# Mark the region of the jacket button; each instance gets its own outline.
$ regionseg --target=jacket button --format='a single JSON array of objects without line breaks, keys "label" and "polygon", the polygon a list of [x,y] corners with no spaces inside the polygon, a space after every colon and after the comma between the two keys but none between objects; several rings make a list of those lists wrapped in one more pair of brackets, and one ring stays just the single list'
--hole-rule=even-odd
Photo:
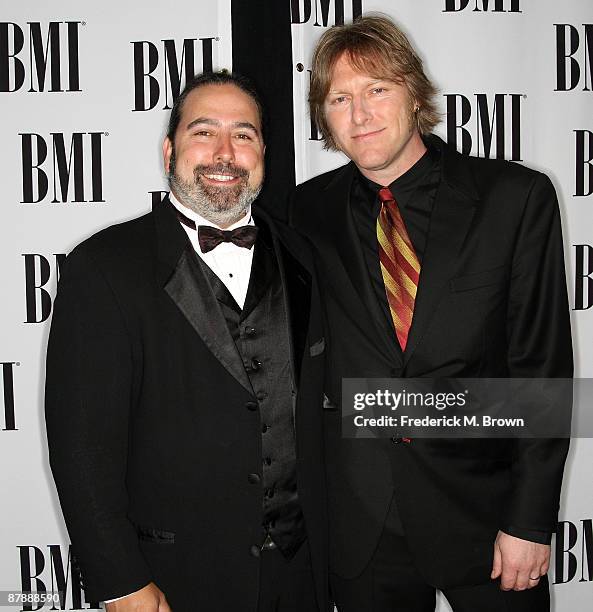
[{"label": "jacket button", "polygon": [[391,441],[395,444],[399,444],[403,441],[401,437],[399,437],[393,436],[395,437],[391,437]]},{"label": "jacket button", "polygon": [[250,401],[246,403],[245,406],[248,410],[253,411],[257,410],[258,406],[258,405],[256,402]]},{"label": "jacket button", "polygon": [[250,554],[254,557],[259,558],[261,554],[261,552],[260,547],[259,547],[256,545],[252,545],[250,548]]},{"label": "jacket button", "polygon": [[263,424],[262,427],[262,433],[264,433],[264,434],[268,431],[269,427],[267,424]]},{"label": "jacket button", "polygon": [[255,358],[254,357],[251,361],[251,369],[252,371],[256,371],[260,370],[263,364],[262,363],[259,359]]},{"label": "jacket button", "polygon": [[259,475],[255,473],[252,473],[248,474],[248,482],[251,484],[259,484],[261,480]]},{"label": "jacket button", "polygon": [[272,462],[272,459],[269,457],[265,457],[263,461],[265,465],[270,466]]},{"label": "jacket button", "polygon": [[248,336],[253,337],[256,333],[256,329],[253,327],[246,327],[245,330],[245,334]]},{"label": "jacket button", "polygon": [[266,496],[270,499],[274,497],[275,493],[275,489],[271,488],[266,491]]}]

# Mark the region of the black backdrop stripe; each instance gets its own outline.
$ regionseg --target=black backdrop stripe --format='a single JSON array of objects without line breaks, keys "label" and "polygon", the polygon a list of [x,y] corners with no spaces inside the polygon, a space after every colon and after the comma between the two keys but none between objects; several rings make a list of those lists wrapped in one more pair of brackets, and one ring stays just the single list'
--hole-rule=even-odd
[{"label": "black backdrop stripe", "polygon": [[266,144],[266,182],[260,198],[261,205],[269,209],[274,207],[276,216],[285,209],[286,198],[295,183],[295,172],[292,56],[290,4],[287,0],[276,2],[261,0],[232,0],[231,6],[232,26],[232,49],[233,71],[251,78],[259,91],[266,109],[268,118]]}]

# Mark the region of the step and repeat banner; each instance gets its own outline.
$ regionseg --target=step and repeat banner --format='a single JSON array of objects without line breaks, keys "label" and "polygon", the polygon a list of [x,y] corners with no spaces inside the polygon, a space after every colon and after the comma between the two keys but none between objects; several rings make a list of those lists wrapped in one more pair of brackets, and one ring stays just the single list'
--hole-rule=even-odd
[{"label": "step and repeat banner", "polygon": [[[232,67],[231,0],[214,2],[181,0],[168,6],[139,1],[95,3],[61,0],[51,3],[4,3],[0,15],[0,166],[2,170],[3,202],[0,212],[0,254],[3,294],[0,327],[0,491],[0,591],[67,590],[66,610],[96,609],[84,596],[70,562],[68,540],[48,466],[43,414],[44,357],[60,265],[74,245],[103,227],[147,212],[167,188],[161,161],[161,144],[170,107],[189,73]],[[578,377],[593,377],[593,2],[586,0],[285,0],[292,25],[295,171],[298,183],[344,163],[342,156],[324,151],[306,108],[311,52],[324,28],[370,11],[386,12],[403,26],[425,61],[428,74],[438,86],[443,119],[436,132],[466,154],[513,159],[549,174],[557,190],[562,213]],[[555,612],[586,612],[593,608],[593,440],[575,440],[567,466],[562,508],[550,574]],[[10,610],[61,609],[35,605],[6,607]],[[446,602],[439,602],[439,612],[448,610]]]}]

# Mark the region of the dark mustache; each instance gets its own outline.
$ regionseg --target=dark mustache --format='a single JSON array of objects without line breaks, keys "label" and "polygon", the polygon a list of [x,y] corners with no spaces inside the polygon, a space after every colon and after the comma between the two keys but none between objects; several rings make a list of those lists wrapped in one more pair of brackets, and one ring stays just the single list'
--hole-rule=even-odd
[{"label": "dark mustache", "polygon": [[222,174],[231,175],[235,177],[248,177],[249,175],[248,171],[241,167],[232,164],[228,164],[218,163],[220,164],[208,165],[201,164],[194,167],[194,173],[196,180],[200,174]]}]

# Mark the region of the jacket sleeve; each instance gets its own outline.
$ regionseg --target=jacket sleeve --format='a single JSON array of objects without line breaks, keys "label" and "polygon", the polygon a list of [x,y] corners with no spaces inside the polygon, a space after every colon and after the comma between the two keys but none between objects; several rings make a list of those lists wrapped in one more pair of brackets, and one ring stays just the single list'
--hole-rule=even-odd
[{"label": "jacket sleeve", "polygon": [[[573,374],[573,360],[568,299],[566,285],[559,207],[554,189],[547,175],[537,174],[528,196],[515,245],[510,285],[507,336],[509,376],[515,378],[571,378]],[[519,439],[515,441],[512,462],[512,495],[502,530],[516,536],[535,541],[547,541],[556,526],[563,471],[569,445],[569,438],[559,439]],[[556,409],[571,410],[569,399]]]},{"label": "jacket sleeve", "polygon": [[46,369],[45,410],[50,462],[66,524],[87,597],[91,601],[100,601],[136,591],[151,581],[150,571],[140,551],[135,529],[127,517],[126,465],[128,449],[128,426],[131,406],[133,369],[131,343],[122,312],[105,276],[91,258],[79,248],[68,257],[63,269],[55,302],[48,347]]}]

